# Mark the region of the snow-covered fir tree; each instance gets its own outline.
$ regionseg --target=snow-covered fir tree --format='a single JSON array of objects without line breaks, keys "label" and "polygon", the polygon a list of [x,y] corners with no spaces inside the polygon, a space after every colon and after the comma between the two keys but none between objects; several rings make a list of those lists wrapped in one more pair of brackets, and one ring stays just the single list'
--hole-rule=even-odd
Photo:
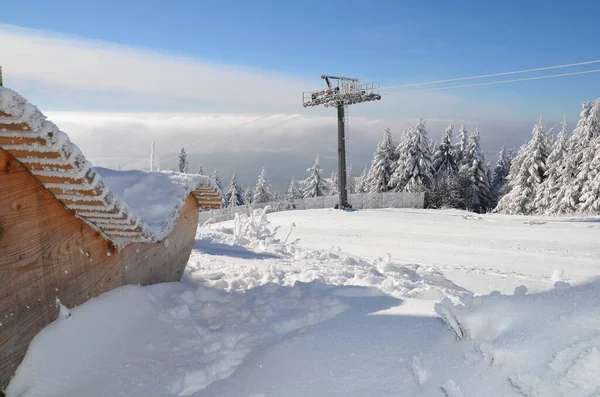
[{"label": "snow-covered fir tree", "polygon": [[367,192],[366,185],[366,184],[368,177],[368,169],[366,166],[363,171],[359,177],[357,178],[355,186],[355,193],[363,193]]},{"label": "snow-covered fir tree", "polygon": [[197,174],[200,175],[204,175],[203,167],[200,165],[199,165],[197,170]]},{"label": "snow-covered fir tree", "polygon": [[500,197],[504,195],[507,179],[510,169],[505,151],[504,144],[500,150],[496,164],[492,173],[491,182],[491,195],[492,201],[490,204],[490,208],[495,208]]},{"label": "snow-covered fir tree", "polygon": [[546,132],[541,120],[535,124],[531,140],[519,150],[514,160],[508,176],[508,193],[499,200],[496,210],[497,212],[509,214],[530,214],[535,212],[534,204],[536,191],[545,178],[547,160],[549,153],[548,142]]},{"label": "snow-covered fir tree", "polygon": [[586,149],[584,156],[587,166],[582,168],[584,171],[587,167],[587,172],[581,172],[582,178],[586,178],[581,181],[581,190],[579,198],[578,212],[585,214],[593,213],[597,214],[600,207],[600,100],[598,100],[591,109],[586,121],[586,127],[588,131],[588,136],[592,137],[590,143]]},{"label": "snow-covered fir tree", "polygon": [[463,202],[463,206],[467,209],[481,213],[486,211],[491,201],[491,197],[489,175],[484,156],[480,147],[480,133],[478,129],[468,137],[468,141],[463,153],[462,164],[459,169],[459,193]]},{"label": "snow-covered fir tree", "polygon": [[434,176],[449,175],[453,176],[457,173],[458,169],[455,152],[452,142],[453,125],[449,125],[442,136],[441,141],[433,155],[432,160],[432,169]]},{"label": "snow-covered fir tree", "polygon": [[562,127],[553,144],[547,160],[547,168],[544,181],[540,184],[536,186],[535,201],[533,205],[536,213],[548,213],[551,205],[557,198],[561,187],[559,179],[563,171],[565,159],[567,154],[569,138],[568,125],[565,118],[562,123]]},{"label": "snow-covered fir tree", "polygon": [[467,131],[464,125],[462,125],[459,131],[458,142],[456,146],[455,154],[455,158],[458,168],[464,164],[463,159],[464,159],[468,144],[468,140],[469,136]]},{"label": "snow-covered fir tree", "polygon": [[430,191],[425,198],[425,205],[429,208],[451,208],[458,207],[460,203],[458,195],[458,169],[456,159],[455,149],[452,143],[452,137],[453,129],[450,124],[445,131],[432,157],[432,165],[433,181]]},{"label": "snow-covered fir tree", "polygon": [[230,185],[225,197],[225,201],[228,207],[240,206],[244,204],[243,192],[240,186],[238,185],[235,172],[234,170],[231,180]]},{"label": "snow-covered fir tree", "polygon": [[346,188],[348,194],[354,194],[356,189],[356,181],[353,175],[353,173],[352,166],[348,166],[346,171],[347,175]]},{"label": "snow-covered fir tree", "polygon": [[216,184],[221,191],[223,191],[223,185],[221,180],[217,169],[215,168],[211,177],[211,178]]},{"label": "snow-covered fir tree", "polygon": [[188,171],[188,166],[187,155],[184,148],[182,147],[179,154],[178,159],[179,159],[178,168],[179,172],[183,173],[187,173]]},{"label": "snow-covered fir tree", "polygon": [[426,192],[430,189],[433,179],[430,146],[430,141],[427,134],[424,121],[420,119],[417,125],[411,128],[403,149],[405,153],[400,153],[400,157],[396,163],[396,168],[389,181],[389,185],[394,191],[421,192]]},{"label": "snow-covered fir tree", "polygon": [[254,192],[253,188],[250,186],[249,186],[245,189],[243,198],[244,200],[244,204],[247,205],[251,204],[253,202]]},{"label": "snow-covered fir tree", "polygon": [[265,203],[271,201],[271,189],[267,181],[266,177],[266,173],[264,167],[263,168],[258,178],[258,181],[254,189],[254,193],[252,203]]},{"label": "snow-covered fir tree", "polygon": [[331,175],[329,185],[329,194],[332,195],[337,195],[339,190],[338,183],[338,174],[336,170],[334,170]]},{"label": "snow-covered fir tree", "polygon": [[598,132],[589,128],[588,120],[595,105],[597,111],[600,104],[600,100],[595,103],[589,102],[583,104],[579,120],[569,140],[568,144],[567,153],[564,159],[564,167],[561,168],[557,182],[560,188],[556,196],[550,204],[549,213],[556,214],[574,213],[578,209],[581,190],[586,179],[589,169],[586,163],[590,155],[588,149],[594,139],[598,136]]},{"label": "snow-covered fir tree", "polygon": [[302,198],[302,192],[301,194],[297,181],[296,183],[295,177],[292,177],[285,196],[285,201],[288,206],[288,208],[295,208],[295,204],[296,200]]},{"label": "snow-covered fir tree", "polygon": [[313,166],[307,169],[308,175],[302,186],[302,193],[304,198],[318,197],[326,195],[327,191],[327,184],[326,180],[322,177],[322,170],[319,165],[319,158],[318,155]]},{"label": "snow-covered fir tree", "polygon": [[382,139],[377,146],[377,150],[374,154],[366,181],[365,186],[365,191],[373,193],[389,191],[389,184],[393,169],[393,164],[397,159],[396,150],[396,146],[390,131],[387,127]]}]

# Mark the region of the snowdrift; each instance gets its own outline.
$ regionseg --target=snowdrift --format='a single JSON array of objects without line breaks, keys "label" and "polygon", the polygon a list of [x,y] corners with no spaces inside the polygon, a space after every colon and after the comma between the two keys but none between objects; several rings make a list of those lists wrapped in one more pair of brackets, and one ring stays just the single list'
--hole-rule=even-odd
[{"label": "snowdrift", "polygon": [[[528,295],[526,287],[518,287],[511,296],[494,293],[485,296],[463,297],[461,303],[453,303],[446,299],[436,306],[436,311],[461,343],[470,346],[465,353],[466,361],[482,363],[489,366],[492,376],[508,382],[518,394],[528,397],[552,396],[579,397],[600,395],[600,279],[575,287],[559,281],[551,291]],[[477,381],[461,385],[464,395],[476,395],[468,392]],[[457,376],[466,369],[455,371]]]}]

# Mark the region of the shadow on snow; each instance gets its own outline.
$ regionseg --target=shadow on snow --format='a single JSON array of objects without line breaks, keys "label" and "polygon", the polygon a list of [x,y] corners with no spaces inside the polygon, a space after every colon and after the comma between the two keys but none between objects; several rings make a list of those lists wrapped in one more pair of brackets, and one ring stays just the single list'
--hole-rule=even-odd
[{"label": "shadow on snow", "polygon": [[246,259],[276,259],[281,257],[275,254],[254,252],[241,246],[218,243],[202,239],[197,239],[194,244],[193,249],[209,255],[224,256]]}]

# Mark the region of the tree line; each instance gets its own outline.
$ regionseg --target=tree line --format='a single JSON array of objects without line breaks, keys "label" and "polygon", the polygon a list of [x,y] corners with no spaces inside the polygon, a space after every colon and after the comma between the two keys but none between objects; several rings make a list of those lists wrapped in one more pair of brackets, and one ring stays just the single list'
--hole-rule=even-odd
[{"label": "tree line", "polygon": [[[509,214],[541,214],[598,213],[600,209],[600,100],[584,103],[580,119],[571,134],[565,120],[557,135],[552,128],[547,131],[541,119],[534,124],[531,139],[516,151],[501,148],[494,168],[486,160],[480,146],[480,131],[468,132],[464,125],[460,126],[456,142],[454,138],[454,126],[448,125],[438,144],[430,140],[425,123],[422,119],[395,138],[387,127],[370,163],[357,178],[352,175],[352,166],[347,169],[348,193],[412,192],[425,194],[425,207],[430,208],[457,208],[481,213],[490,211]],[[335,170],[329,178],[325,178],[317,157],[313,165],[307,169],[307,177],[299,182],[293,177],[285,193],[270,187],[264,167],[255,185],[243,190],[238,183],[234,172],[224,199],[226,206],[281,201],[291,205],[298,199],[338,194],[338,176]],[[182,147],[179,159],[179,172],[188,172],[187,155]],[[223,191],[223,186],[216,169],[211,176]],[[199,166],[198,174],[204,173]]]}]

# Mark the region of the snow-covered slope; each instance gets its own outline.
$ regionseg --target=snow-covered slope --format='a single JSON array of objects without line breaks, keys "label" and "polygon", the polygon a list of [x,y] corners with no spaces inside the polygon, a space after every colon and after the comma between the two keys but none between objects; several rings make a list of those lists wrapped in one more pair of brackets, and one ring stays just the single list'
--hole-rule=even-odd
[{"label": "snow-covered slope", "polygon": [[[600,271],[599,220],[593,219],[530,218],[494,215],[477,216],[459,211],[383,210],[348,212],[317,210],[271,214],[267,225],[263,216],[201,228],[182,283],[121,288],[72,310],[69,318],[61,318],[38,335],[7,392],[8,397],[47,396],[264,396],[437,396],[442,397],[593,396],[600,391],[599,362],[600,282],[590,282]],[[571,287],[566,283],[587,281],[588,285]],[[502,290],[485,296],[492,289]]]}]

